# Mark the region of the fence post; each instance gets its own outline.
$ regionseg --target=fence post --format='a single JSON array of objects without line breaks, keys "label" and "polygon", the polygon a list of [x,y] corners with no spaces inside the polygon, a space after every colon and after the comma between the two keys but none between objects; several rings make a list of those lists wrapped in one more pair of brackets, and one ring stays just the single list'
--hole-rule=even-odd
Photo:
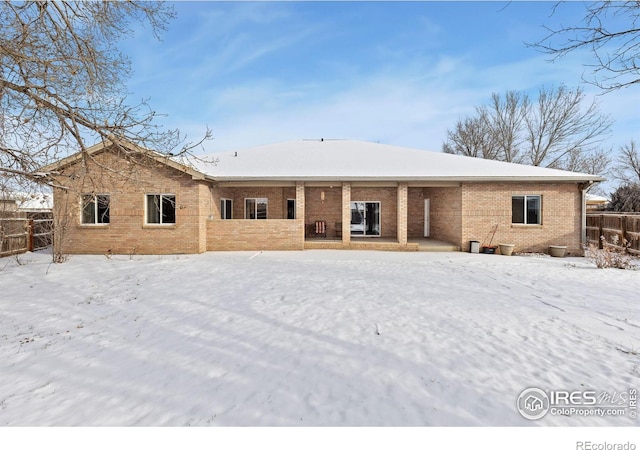
[{"label": "fence post", "polygon": [[628,216],[622,216],[621,219],[621,231],[622,239],[620,244],[624,247],[626,247],[627,235],[627,222]]},{"label": "fence post", "polygon": [[33,219],[29,219],[27,222],[27,251],[32,252],[34,249],[34,223]]},{"label": "fence post", "polygon": [[598,232],[598,247],[599,249],[603,249],[603,243],[601,237],[602,239],[603,233],[603,227],[604,215],[600,214],[602,215],[599,215]]}]

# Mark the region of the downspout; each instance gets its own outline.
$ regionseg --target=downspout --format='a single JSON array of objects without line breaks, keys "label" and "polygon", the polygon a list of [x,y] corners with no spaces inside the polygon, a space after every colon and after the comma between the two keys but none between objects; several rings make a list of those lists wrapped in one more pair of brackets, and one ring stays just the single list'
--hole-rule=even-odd
[{"label": "downspout", "polygon": [[586,195],[588,191],[594,183],[593,181],[590,181],[586,183],[580,183],[579,186],[581,190],[582,194],[581,199],[581,246],[584,251],[587,245],[586,220],[587,213],[586,208]]}]

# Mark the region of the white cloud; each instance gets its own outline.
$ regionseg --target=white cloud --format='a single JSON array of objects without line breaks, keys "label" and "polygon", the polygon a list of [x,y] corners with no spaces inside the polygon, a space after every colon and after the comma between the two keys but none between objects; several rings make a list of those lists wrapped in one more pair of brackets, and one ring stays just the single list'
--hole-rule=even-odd
[{"label": "white cloud", "polygon": [[[463,58],[444,58],[429,71],[381,69],[357,80],[348,80],[337,86],[331,83],[323,84],[320,80],[298,85],[287,85],[277,80],[262,80],[255,83],[239,84],[217,92],[213,89],[201,119],[212,127],[216,140],[208,145],[209,150],[216,151],[294,139],[311,138],[342,138],[363,139],[439,151],[448,129],[452,128],[458,119],[472,113],[475,107],[487,102],[492,92],[503,92],[508,89],[537,89],[542,85],[559,84],[556,73],[566,70],[556,64],[554,68],[558,72],[546,72],[541,57],[536,55],[532,58],[484,69],[468,65]],[[609,94],[600,98],[602,111],[614,113],[621,107],[629,109],[629,117],[639,118],[638,99],[631,96]]]}]

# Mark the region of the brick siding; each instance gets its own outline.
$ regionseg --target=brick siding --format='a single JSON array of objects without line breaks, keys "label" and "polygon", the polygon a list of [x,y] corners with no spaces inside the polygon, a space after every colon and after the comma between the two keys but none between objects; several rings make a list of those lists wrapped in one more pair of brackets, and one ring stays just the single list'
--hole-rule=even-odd
[{"label": "brick siding", "polygon": [[[460,245],[462,249],[469,249],[469,240],[479,240],[481,244],[490,239],[489,234],[493,227],[497,225],[493,246],[502,243],[514,243],[516,252],[548,252],[549,245],[566,245],[570,255],[582,255],[581,244],[581,192],[577,185],[572,183],[544,184],[520,183],[487,184],[477,183],[463,185],[462,208],[463,230]],[[511,203],[513,195],[540,195],[542,199],[542,225],[526,225],[512,224],[512,208]]]},{"label": "brick siding", "polygon": [[351,187],[351,202],[359,201],[370,202],[380,202],[381,237],[386,238],[397,238],[397,203],[398,189],[395,187],[391,188],[369,187]]},{"label": "brick siding", "polygon": [[232,220],[207,220],[207,250],[214,251],[238,251],[243,250],[248,251],[271,250],[304,250],[303,221],[299,219],[293,220],[281,219],[253,220],[236,219]]},{"label": "brick siding", "polygon": [[[424,188],[424,199],[430,199],[430,237],[452,243],[460,246],[459,241],[461,237],[462,227],[462,187]],[[424,201],[423,203],[423,213],[420,219],[423,224],[424,210]]]},{"label": "brick siding", "polygon": [[267,213],[268,219],[287,219],[287,199],[295,199],[296,195],[295,187],[236,187],[232,188],[228,187],[219,189],[218,208],[218,212],[215,216],[220,217],[219,208],[219,198],[224,198],[233,200],[233,219],[245,219],[245,199],[250,198],[268,198]]},{"label": "brick siding", "polygon": [[[58,179],[59,183],[68,186],[68,190],[54,189],[54,213],[59,222],[67,217],[63,240],[63,252],[70,253],[104,254],[110,252],[117,254],[165,254],[198,253],[206,249],[204,220],[210,209],[212,199],[207,184],[169,167],[151,160],[137,161],[128,161],[109,152],[102,152],[87,162],[86,169],[78,163],[64,169]],[[174,194],[176,198],[176,225],[145,225],[145,194]],[[103,225],[85,225],[81,223],[81,196],[89,193],[110,195],[110,223]]]},{"label": "brick siding", "polygon": [[[195,253],[211,250],[300,250],[305,247],[304,226],[321,219],[327,222],[327,237],[336,238],[336,224],[343,222],[343,242],[341,248],[355,248],[349,244],[350,201],[380,201],[382,238],[405,240],[403,229],[405,222],[408,239],[422,238],[424,233],[424,199],[430,199],[430,236],[456,245],[468,251],[470,239],[487,245],[493,226],[498,225],[492,243],[514,243],[516,252],[546,252],[549,245],[566,245],[570,254],[581,254],[581,192],[575,183],[538,184],[530,183],[463,183],[457,187],[408,187],[401,183],[399,187],[365,187],[342,183],[324,187],[305,187],[302,182],[282,187],[218,187],[155,161],[131,161],[111,152],[103,152],[88,161],[86,167],[77,162],[63,170],[57,182],[70,186],[68,190],[54,189],[54,211],[58,219],[68,218],[64,231],[64,252],[69,253],[117,253],[160,254]],[[145,194],[174,194],[176,198],[176,225],[145,225]],[[511,200],[513,195],[540,195],[542,199],[542,225],[519,225],[511,223]],[[110,223],[106,225],[81,225],[81,195],[90,194],[110,194]],[[268,198],[268,220],[244,220],[245,198]],[[220,215],[220,198],[233,199],[233,220],[221,220]],[[296,199],[296,220],[287,219],[287,199]],[[397,243],[388,248],[398,248]]]},{"label": "brick siding", "polygon": [[[576,184],[570,183],[544,184],[526,183],[465,183],[458,187],[409,188],[409,216],[408,231],[410,239],[423,237],[424,199],[430,199],[430,237],[452,243],[459,246],[465,251],[469,251],[469,241],[476,240],[488,245],[493,227],[497,225],[492,245],[503,243],[514,243],[516,252],[547,252],[549,245],[566,245],[570,253],[576,255],[582,254],[580,238],[581,222],[581,193]],[[512,224],[512,207],[511,203],[513,195],[540,195],[542,199],[542,225],[524,225]]]},{"label": "brick siding", "polygon": [[[336,237],[336,228],[337,224],[342,222],[342,186],[338,184],[332,187],[305,187],[305,224],[313,224],[317,221],[325,221],[327,228],[327,237],[332,239]],[[322,202],[321,193],[324,192],[325,199]]]}]

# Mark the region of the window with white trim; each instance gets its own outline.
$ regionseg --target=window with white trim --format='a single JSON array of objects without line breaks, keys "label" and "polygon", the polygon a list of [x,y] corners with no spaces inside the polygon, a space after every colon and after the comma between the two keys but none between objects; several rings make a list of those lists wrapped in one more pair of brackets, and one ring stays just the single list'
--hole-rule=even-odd
[{"label": "window with white trim", "polygon": [[146,194],[146,224],[176,224],[176,196],[173,194]]},{"label": "window with white trim", "polygon": [[267,219],[267,214],[268,198],[245,198],[245,219]]},{"label": "window with white trim", "polygon": [[231,199],[221,198],[220,207],[220,213],[221,219],[232,219],[233,213],[232,214],[233,208],[233,202]]},{"label": "window with white trim", "polygon": [[96,195],[92,194],[84,194],[82,197],[82,207],[81,224],[110,224],[110,196],[107,194],[100,194]]},{"label": "window with white trim", "polygon": [[541,225],[541,195],[516,195],[512,197],[512,224],[518,224]]}]

